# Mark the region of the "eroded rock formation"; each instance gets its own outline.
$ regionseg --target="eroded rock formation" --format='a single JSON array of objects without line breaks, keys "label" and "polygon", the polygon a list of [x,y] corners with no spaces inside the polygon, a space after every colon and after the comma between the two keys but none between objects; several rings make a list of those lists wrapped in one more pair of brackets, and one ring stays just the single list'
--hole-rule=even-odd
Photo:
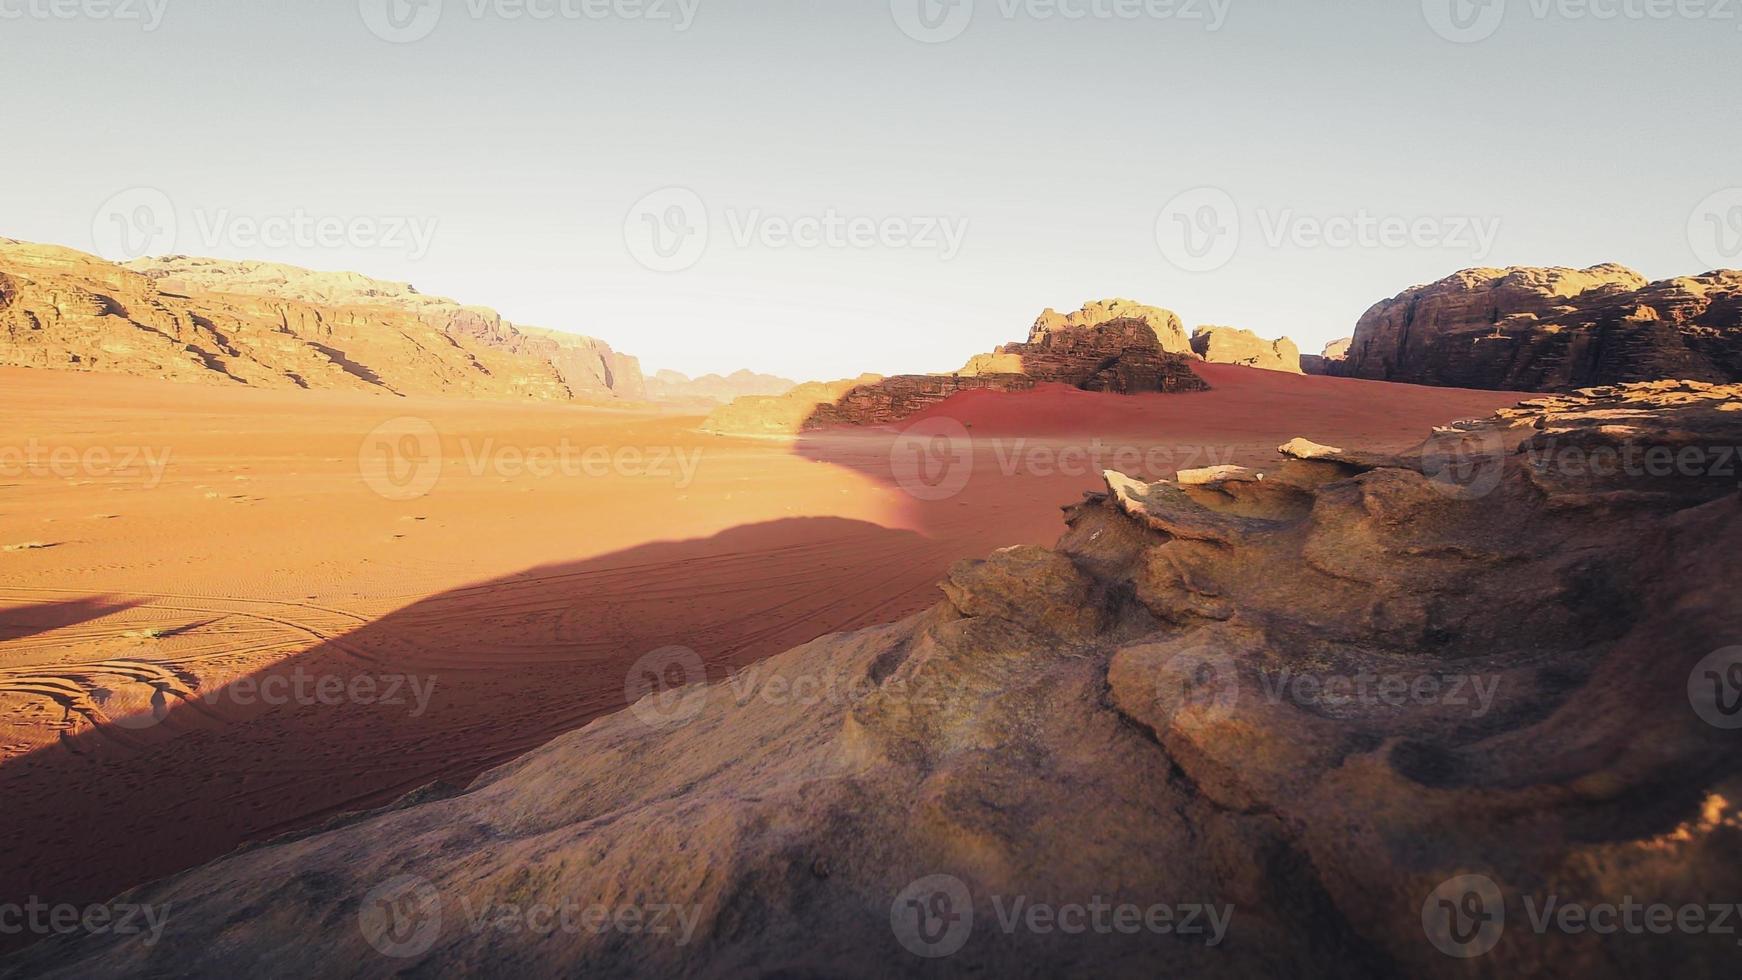
[{"label": "eroded rock formation", "polygon": [[1415,287],[1368,310],[1358,325],[1347,360],[1337,373],[1369,379],[1484,389],[1550,391],[1597,384],[1663,379],[1687,379],[1717,382],[1742,380],[1742,272],[1722,271],[1652,283],[1626,267],[1610,264],[1579,270],[1563,268],[1470,269],[1429,285]]},{"label": "eroded rock formation", "polygon": [[1303,373],[1316,375],[1339,375],[1343,373],[1343,368],[1354,338],[1343,338],[1327,344],[1320,355],[1302,355],[1300,359]]},{"label": "eroded rock formation", "polygon": [[117,265],[71,249],[0,240],[0,364],[62,370],[97,371],[209,384],[240,384],[268,388],[323,388],[496,399],[575,400],[639,400],[645,396],[638,362],[596,339],[512,325],[491,309],[425,296],[405,284],[384,282],[348,273],[319,273],[278,264],[172,257]]},{"label": "eroded rock formation", "polygon": [[[841,425],[877,425],[897,422],[963,391],[984,390],[1025,391],[1039,384],[1064,384],[1084,390],[1129,394],[1202,391],[1209,387],[1188,367],[1192,356],[1177,315],[1120,299],[1088,304],[1069,318],[1047,309],[1031,329],[1028,341],[1000,346],[993,353],[974,356],[961,370],[949,375],[909,375],[800,386],[778,398],[743,398],[713,413],[703,426],[707,431],[750,434],[792,433]],[[1182,343],[1187,354],[1174,351]]]},{"label": "eroded rock formation", "polygon": [[1726,976],[1735,969],[1735,934],[1685,926],[1594,934],[1542,909],[1622,907],[1701,910],[1701,923],[1742,896],[1742,728],[1730,727],[1741,693],[1742,509],[1732,455],[1742,440],[1742,388],[1668,382],[1545,398],[1480,422],[1458,423],[1398,457],[1296,440],[1265,473],[1228,467],[1154,485],[1108,473],[1107,489],[1070,508],[1056,549],[1012,548],[952,569],[937,607],[899,623],[820,639],[709,686],[662,691],[459,788],[434,786],[395,805],[234,855],[120,897],[174,910],[156,946],[113,935],[49,938],[0,969],[13,975],[452,975],[509,970],[521,975],[1096,976]]},{"label": "eroded rock formation", "polygon": [[1243,365],[1266,370],[1302,373],[1300,348],[1286,336],[1274,341],[1265,340],[1251,331],[1232,327],[1207,325],[1195,328],[1191,340],[1192,351],[1209,362]]}]

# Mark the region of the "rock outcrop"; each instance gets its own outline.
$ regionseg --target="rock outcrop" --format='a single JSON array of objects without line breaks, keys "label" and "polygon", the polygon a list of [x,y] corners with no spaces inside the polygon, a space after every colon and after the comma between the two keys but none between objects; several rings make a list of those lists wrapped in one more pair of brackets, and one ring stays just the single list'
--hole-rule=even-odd
[{"label": "rock outcrop", "polygon": [[1029,334],[1028,345],[1039,345],[1052,335],[1093,329],[1112,322],[1139,320],[1153,333],[1156,343],[1162,351],[1179,354],[1191,354],[1192,349],[1181,319],[1173,311],[1142,304],[1126,299],[1109,299],[1088,302],[1078,311],[1065,316],[1048,307],[1037,319]]},{"label": "rock outcrop", "polygon": [[1049,309],[1036,321],[1026,342],[1001,345],[993,353],[974,356],[960,371],[946,375],[909,375],[800,386],[780,398],[743,398],[713,413],[703,426],[708,432],[752,434],[792,433],[845,425],[879,425],[897,422],[958,393],[975,390],[1024,391],[1038,384],[1065,384],[1082,390],[1129,394],[1202,391],[1209,387],[1188,365],[1194,356],[1172,349],[1182,344],[1190,351],[1178,318],[1171,312],[1121,299],[1089,304],[1067,318]]},{"label": "rock outcrop", "polygon": [[1336,376],[1341,374],[1354,338],[1343,338],[1327,344],[1320,355],[1300,355],[1302,371],[1307,374]]},{"label": "rock outcrop", "polygon": [[1682,379],[1721,382],[1742,380],[1742,272],[1722,271],[1652,283],[1626,267],[1610,264],[1579,270],[1563,268],[1472,269],[1407,291],[1370,309],[1359,322],[1347,360],[1338,372],[1353,377],[1423,384],[1502,390],[1553,391],[1590,385],[1661,379]]},{"label": "rock outcrop", "polygon": [[712,684],[651,693],[628,710],[559,738],[461,789],[440,786],[127,893],[117,902],[171,910],[155,946],[115,933],[51,937],[0,966],[10,976],[602,975],[625,976],[1220,976],[1379,977],[1731,975],[1734,905],[1742,890],[1742,650],[1742,509],[1732,455],[1742,440],[1742,388],[1664,382],[1529,401],[1490,420],[1455,424],[1397,457],[1298,441],[1264,474],[1228,469],[1155,485],[1108,473],[1107,489],[1070,508],[1056,549],[1012,548],[952,569],[937,607],[899,623],[823,638]]},{"label": "rock outcrop", "polygon": [[666,403],[727,404],[736,398],[750,396],[780,396],[798,386],[797,382],[776,376],[741,370],[728,375],[708,374],[693,379],[679,372],[662,369],[646,380],[647,397],[653,401]]},{"label": "rock outcrop", "polygon": [[1261,369],[1294,373],[1303,373],[1299,348],[1293,341],[1286,337],[1273,341],[1266,340],[1247,330],[1224,326],[1205,325],[1195,329],[1191,339],[1192,351],[1209,362],[1243,365]]},{"label": "rock outcrop", "polygon": [[238,384],[267,388],[317,388],[477,398],[569,401],[641,400],[644,394],[638,362],[596,339],[512,325],[492,310],[419,294],[407,284],[383,282],[349,273],[319,273],[277,264],[171,257],[118,265],[70,249],[5,241],[0,242],[0,364],[61,370],[109,372],[206,384]]}]

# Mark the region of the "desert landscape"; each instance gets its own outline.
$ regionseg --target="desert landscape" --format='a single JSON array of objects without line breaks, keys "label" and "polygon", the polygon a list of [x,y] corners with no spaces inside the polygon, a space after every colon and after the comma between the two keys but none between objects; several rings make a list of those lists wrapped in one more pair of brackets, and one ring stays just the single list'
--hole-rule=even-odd
[{"label": "desert landscape", "polygon": [[[1742,957],[1742,137],[1723,118],[1737,16],[1707,5],[1465,3],[1240,6],[1224,0],[914,0],[796,7],[629,0],[370,0],[323,6],[0,0],[14,143],[0,191],[0,980],[277,977],[1114,978],[1734,978]],[[1629,136],[1592,141],[1595,115],[1630,119]]]}]

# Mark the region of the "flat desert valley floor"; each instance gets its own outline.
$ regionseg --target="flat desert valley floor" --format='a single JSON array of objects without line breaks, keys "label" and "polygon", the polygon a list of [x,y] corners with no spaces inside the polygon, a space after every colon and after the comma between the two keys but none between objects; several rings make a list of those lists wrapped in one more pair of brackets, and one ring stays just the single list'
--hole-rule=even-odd
[{"label": "flat desert valley floor", "polygon": [[1379,449],[1418,443],[1430,427],[1516,403],[1518,394],[1421,388],[1198,364],[1213,392],[1121,398],[1052,387],[1021,395],[962,396],[927,414],[960,420],[974,436],[972,473],[956,494],[909,493],[892,471],[893,430],[778,441],[705,435],[697,418],[618,410],[202,387],[108,376],[0,369],[0,690],[0,900],[90,901],[345,811],[374,807],[438,779],[456,783],[623,705],[630,668],[644,654],[676,645],[697,651],[714,679],[823,634],[899,619],[936,601],[935,583],[951,562],[1016,543],[1051,544],[1062,530],[1059,508],[1103,484],[1085,449],[1149,479],[1217,462],[1269,466],[1290,437]]}]

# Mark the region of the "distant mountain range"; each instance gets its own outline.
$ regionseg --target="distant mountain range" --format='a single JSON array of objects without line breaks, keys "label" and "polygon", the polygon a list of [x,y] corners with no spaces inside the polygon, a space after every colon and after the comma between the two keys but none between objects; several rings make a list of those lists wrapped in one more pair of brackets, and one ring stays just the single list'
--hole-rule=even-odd
[{"label": "distant mountain range", "polygon": [[690,390],[668,378],[649,386],[636,359],[595,338],[511,323],[493,309],[420,293],[410,284],[378,280],[347,272],[320,272],[274,263],[171,256],[117,264],[68,248],[0,239],[0,365],[124,374],[185,382],[259,387],[375,391],[404,395],[571,402],[695,401],[692,391],[725,394],[740,384],[757,393],[779,390],[780,380],[742,373],[724,379],[689,382]]}]

